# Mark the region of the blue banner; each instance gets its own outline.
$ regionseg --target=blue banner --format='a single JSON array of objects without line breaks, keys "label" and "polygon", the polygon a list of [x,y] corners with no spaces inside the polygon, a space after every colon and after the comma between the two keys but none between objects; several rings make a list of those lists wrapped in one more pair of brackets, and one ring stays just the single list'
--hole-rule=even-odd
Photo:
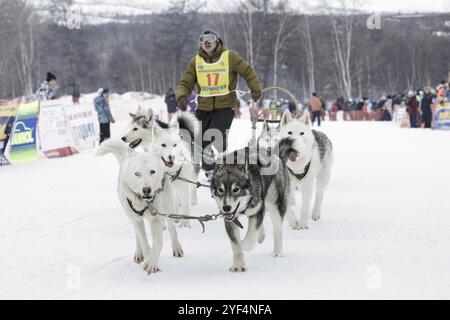
[{"label": "blue banner", "polygon": [[434,129],[445,130],[450,130],[450,103],[446,103],[446,104],[442,106],[440,105],[436,108],[434,118],[434,123],[433,127]]}]

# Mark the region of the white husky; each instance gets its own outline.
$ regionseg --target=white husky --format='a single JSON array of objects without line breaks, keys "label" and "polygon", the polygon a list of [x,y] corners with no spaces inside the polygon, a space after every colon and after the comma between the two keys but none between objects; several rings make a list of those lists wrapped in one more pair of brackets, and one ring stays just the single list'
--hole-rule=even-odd
[{"label": "white husky", "polygon": [[[136,248],[134,260],[138,264],[144,261],[144,269],[148,274],[160,271],[158,264],[163,243],[163,231],[165,227],[164,217],[151,215],[149,210],[145,210],[147,206],[147,201],[153,201],[153,205],[160,213],[174,213],[174,190],[163,169],[163,164],[159,155],[146,152],[133,152],[126,144],[119,140],[109,139],[101,144],[96,154],[98,156],[112,153],[120,163],[120,169],[118,185],[118,194],[120,202],[134,229],[136,238]],[[178,257],[183,257],[183,250],[177,236],[176,228],[172,219],[168,219],[167,223],[172,242],[173,256]],[[148,243],[145,230],[144,218],[149,221],[152,239],[152,248]]]},{"label": "white husky", "polygon": [[291,200],[291,206],[288,210],[287,215],[287,219],[292,229],[308,229],[308,222],[311,211],[310,206],[312,195],[315,186],[315,199],[314,206],[312,210],[312,218],[315,222],[320,219],[322,202],[326,186],[328,185],[330,178],[333,161],[332,143],[324,133],[312,129],[312,126],[309,113],[306,110],[303,115],[299,118],[294,119],[289,111],[285,111],[280,122],[279,135],[279,139],[286,137],[294,138],[299,152],[295,161],[288,159],[287,164],[290,173],[293,190],[300,190],[302,195],[300,218],[299,220],[293,211],[292,207],[295,203],[295,198]]},{"label": "white husky", "polygon": [[[185,144],[181,142],[178,122],[175,122],[170,128],[164,129],[158,126],[154,126],[154,134],[151,149],[151,151],[160,156],[164,164],[163,170],[171,176],[171,182],[174,188],[177,201],[176,212],[186,215],[190,215],[189,200],[193,204],[197,204],[197,189],[196,185],[186,181],[196,182],[197,180],[199,171],[198,166],[194,165],[190,160],[185,158],[186,150]],[[181,227],[190,227],[189,220],[182,220],[179,225]]]},{"label": "white husky", "polygon": [[[200,126],[196,118],[191,114],[184,112],[178,116],[172,127],[155,119],[152,109],[148,109],[145,115],[139,116],[130,113],[132,120],[132,124],[129,131],[122,138],[123,141],[130,144],[131,149],[141,145],[144,150],[158,153],[164,162],[164,170],[173,177],[173,183],[179,203],[176,210],[181,209],[181,214],[189,215],[189,204],[194,205],[198,204],[196,185],[186,182],[185,179],[193,182],[197,181],[200,169],[199,165],[194,164],[194,158],[191,149],[191,143],[199,136]],[[181,227],[190,225],[189,220],[183,220],[180,224]]]}]

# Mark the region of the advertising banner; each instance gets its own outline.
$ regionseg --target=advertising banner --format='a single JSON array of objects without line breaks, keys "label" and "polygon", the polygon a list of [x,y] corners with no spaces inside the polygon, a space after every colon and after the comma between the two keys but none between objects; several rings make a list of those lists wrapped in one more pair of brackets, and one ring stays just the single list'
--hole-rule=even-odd
[{"label": "advertising banner", "polygon": [[70,146],[70,142],[71,140],[69,136],[65,109],[59,100],[51,100],[41,102],[39,117],[39,126],[40,148],[47,158],[54,158],[72,155],[75,151]]},{"label": "advertising banner", "polygon": [[14,103],[12,104],[4,105],[0,105],[0,165],[8,165],[9,163],[4,154],[6,149],[7,144],[9,140],[14,122],[18,104]]},{"label": "advertising banner", "polygon": [[77,150],[81,150],[95,147],[98,135],[95,125],[97,121],[97,116],[94,107],[90,106],[76,105],[78,106],[73,106],[65,107],[65,114],[66,116],[68,129],[71,137],[71,145]]},{"label": "advertising banner", "polygon": [[443,104],[438,104],[436,107],[434,117],[433,129],[444,130],[450,130],[450,103],[447,103]]},{"label": "advertising banner", "polygon": [[12,164],[24,163],[38,159],[36,140],[36,135],[37,119],[39,108],[39,101],[36,100],[29,103],[21,103],[18,108],[14,125],[12,131],[12,136],[10,144],[10,148],[9,159]]}]

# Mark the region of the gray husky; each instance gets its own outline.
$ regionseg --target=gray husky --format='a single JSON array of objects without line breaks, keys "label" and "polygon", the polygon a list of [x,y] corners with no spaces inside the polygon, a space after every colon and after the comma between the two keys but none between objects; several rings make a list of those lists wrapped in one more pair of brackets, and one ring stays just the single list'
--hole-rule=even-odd
[{"label": "gray husky", "polygon": [[[273,150],[262,148],[247,148],[235,151],[225,155],[220,163],[216,163],[211,180],[211,192],[220,210],[225,216],[225,227],[230,240],[233,253],[233,263],[229,271],[236,272],[246,272],[243,250],[249,251],[255,247],[257,240],[260,244],[264,239],[263,221],[266,211],[270,212],[273,225],[274,241],[273,256],[281,256],[283,251],[282,236],[282,222],[289,206],[290,192],[291,192],[288,169],[285,164],[288,160],[297,157],[295,141],[290,138],[285,138],[279,142]],[[245,238],[241,241],[240,237],[238,216],[243,215],[249,217],[248,228]]]}]

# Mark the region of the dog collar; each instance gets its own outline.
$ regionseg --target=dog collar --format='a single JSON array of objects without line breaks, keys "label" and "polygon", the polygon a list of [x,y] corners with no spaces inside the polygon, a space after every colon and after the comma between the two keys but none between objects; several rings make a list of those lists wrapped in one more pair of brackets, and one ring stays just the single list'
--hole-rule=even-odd
[{"label": "dog collar", "polygon": [[172,175],[168,173],[167,174],[171,179],[172,183],[173,182],[178,179],[182,170],[182,165],[180,165],[180,167],[174,175]]},{"label": "dog collar", "polygon": [[140,210],[136,210],[133,205],[131,200],[128,198],[127,197],[127,201],[130,208],[133,212],[137,214],[137,215],[142,217],[145,212],[149,207],[147,205],[144,209]]},{"label": "dog collar", "polygon": [[306,176],[308,172],[310,167],[311,161],[306,165],[306,166],[303,172],[301,173],[295,173],[291,168],[287,167],[290,173],[299,180],[301,180]]},{"label": "dog collar", "polygon": [[244,209],[238,212],[241,214],[244,214],[245,212],[250,206],[253,200],[253,197],[251,197],[248,202],[245,208],[246,209]]}]

